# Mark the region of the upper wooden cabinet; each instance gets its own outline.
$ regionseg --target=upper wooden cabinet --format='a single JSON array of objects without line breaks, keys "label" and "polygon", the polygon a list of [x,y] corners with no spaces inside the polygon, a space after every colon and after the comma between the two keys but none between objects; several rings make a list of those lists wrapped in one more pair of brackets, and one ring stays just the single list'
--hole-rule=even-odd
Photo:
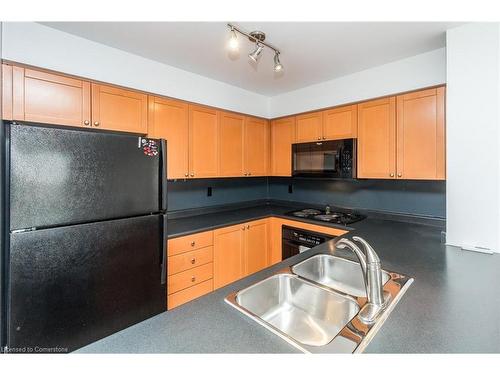
[{"label": "upper wooden cabinet", "polygon": [[188,105],[182,101],[172,100],[149,96],[148,132],[148,136],[154,138],[163,138],[167,140],[167,173],[169,179],[186,178],[189,176],[189,167],[188,163],[189,155],[188,149],[189,143]]},{"label": "upper wooden cabinet", "polygon": [[221,111],[220,116],[219,133],[218,137],[219,145],[219,175],[222,177],[243,176],[244,172],[244,133],[245,117],[237,114]]},{"label": "upper wooden cabinet", "polygon": [[299,143],[304,142],[311,142],[323,139],[322,138],[322,124],[323,118],[321,112],[315,112],[296,116],[295,135],[295,142]]},{"label": "upper wooden cabinet", "polygon": [[4,119],[72,126],[90,126],[91,122],[90,101],[90,83],[86,81],[21,67],[3,65],[4,105],[3,115]]},{"label": "upper wooden cabinet", "polygon": [[396,174],[396,128],[395,97],[391,97],[365,102],[358,105],[358,151],[357,156],[358,169],[357,176],[360,178],[367,178],[388,179],[395,178]]},{"label": "upper wooden cabinet", "polygon": [[218,111],[211,108],[195,105],[189,105],[189,157],[190,177],[198,178],[207,177],[218,177],[218,136],[219,118]]},{"label": "upper wooden cabinet", "polygon": [[331,140],[351,138],[357,138],[357,105],[351,105],[331,109],[329,110],[323,111],[323,128],[322,139]]},{"label": "upper wooden cabinet", "polygon": [[331,140],[353,138],[357,138],[357,105],[351,105],[331,109],[323,111],[314,112],[296,116],[296,132],[295,143],[307,142],[311,142],[323,140]]},{"label": "upper wooden cabinet", "polygon": [[270,145],[269,122],[265,120],[252,117],[246,117],[245,121],[244,130],[244,172],[248,176],[267,176],[269,173],[269,160],[270,156],[269,151]]},{"label": "upper wooden cabinet", "polygon": [[282,118],[271,122],[271,176],[291,176],[291,167],[292,161],[291,146],[295,139],[295,117]]},{"label": "upper wooden cabinet", "polygon": [[444,86],[433,89],[425,90],[397,96],[397,177],[405,179],[415,179],[440,180],[445,178],[445,142],[444,109]]},{"label": "upper wooden cabinet", "polygon": [[92,83],[92,126],[107,130],[123,131],[141,134],[146,134],[148,131],[148,112],[147,95],[133,91],[106,85]]},{"label": "upper wooden cabinet", "polygon": [[445,179],[445,140],[444,117],[444,87],[440,87],[367,102],[358,105],[358,178],[440,180]]}]

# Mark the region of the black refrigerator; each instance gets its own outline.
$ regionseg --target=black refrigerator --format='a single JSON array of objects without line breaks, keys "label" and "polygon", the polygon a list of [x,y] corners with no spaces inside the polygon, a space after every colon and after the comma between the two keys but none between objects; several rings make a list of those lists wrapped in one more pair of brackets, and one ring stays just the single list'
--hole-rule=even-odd
[{"label": "black refrigerator", "polygon": [[4,122],[2,128],[2,240],[1,276],[2,288],[1,330],[2,349],[6,352],[62,352],[71,351],[153,316],[166,310],[166,208],[166,141],[129,135],[71,129],[47,125]]}]

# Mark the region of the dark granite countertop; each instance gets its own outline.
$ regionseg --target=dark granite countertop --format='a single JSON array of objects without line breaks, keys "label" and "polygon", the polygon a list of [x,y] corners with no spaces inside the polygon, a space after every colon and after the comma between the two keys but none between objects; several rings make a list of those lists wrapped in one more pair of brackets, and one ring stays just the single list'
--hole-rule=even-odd
[{"label": "dark granite countertop", "polygon": [[[416,220],[396,221],[382,215],[370,215],[366,220],[352,224],[353,230],[348,236],[355,234],[363,237],[371,243],[379,254],[384,269],[409,275],[415,280],[366,349],[368,353],[451,353],[500,352],[500,322],[497,315],[500,310],[500,294],[496,289],[500,276],[500,254],[490,255],[464,251],[441,244],[441,227]],[[353,255],[345,250],[335,250],[333,240],[243,279],[170,311],[163,313],[80,349],[80,353],[151,353],[294,353],[299,351],[224,302],[224,297],[230,293],[248,286],[272,274],[282,268],[296,263],[317,253],[331,253],[353,259]],[[281,215],[291,207],[284,204],[269,204],[256,207],[240,208],[235,211],[215,212],[194,217],[176,218],[169,222],[171,237],[273,215]]]}]

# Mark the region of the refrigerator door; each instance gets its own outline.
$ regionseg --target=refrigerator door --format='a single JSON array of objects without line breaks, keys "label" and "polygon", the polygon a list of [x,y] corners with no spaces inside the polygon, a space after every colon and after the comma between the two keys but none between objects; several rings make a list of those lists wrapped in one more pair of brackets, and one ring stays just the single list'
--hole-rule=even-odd
[{"label": "refrigerator door", "polygon": [[162,267],[165,257],[163,245],[163,215],[145,216],[10,234],[10,252],[7,343],[11,351],[17,348],[52,348],[56,351],[71,351],[166,310],[166,290],[162,280]]},{"label": "refrigerator door", "polygon": [[153,144],[141,144],[140,141],[149,142],[149,140],[135,136],[27,125],[11,124],[8,133],[10,144],[10,230],[26,228],[54,226],[155,213],[161,211],[161,178],[162,172],[161,153],[161,141],[151,140]]}]

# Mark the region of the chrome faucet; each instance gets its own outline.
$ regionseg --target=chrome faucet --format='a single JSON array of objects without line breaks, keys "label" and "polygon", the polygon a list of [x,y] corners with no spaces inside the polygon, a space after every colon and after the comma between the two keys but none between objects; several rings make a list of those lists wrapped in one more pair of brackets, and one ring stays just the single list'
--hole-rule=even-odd
[{"label": "chrome faucet", "polygon": [[348,248],[355,253],[359,260],[362,269],[367,295],[367,304],[361,310],[359,314],[360,320],[366,324],[370,324],[374,322],[377,317],[387,305],[388,301],[388,294],[383,295],[382,272],[380,260],[374,249],[362,237],[353,236],[352,239],[362,244],[365,253],[352,241],[346,238],[341,238],[336,244],[336,248],[341,249]]}]

